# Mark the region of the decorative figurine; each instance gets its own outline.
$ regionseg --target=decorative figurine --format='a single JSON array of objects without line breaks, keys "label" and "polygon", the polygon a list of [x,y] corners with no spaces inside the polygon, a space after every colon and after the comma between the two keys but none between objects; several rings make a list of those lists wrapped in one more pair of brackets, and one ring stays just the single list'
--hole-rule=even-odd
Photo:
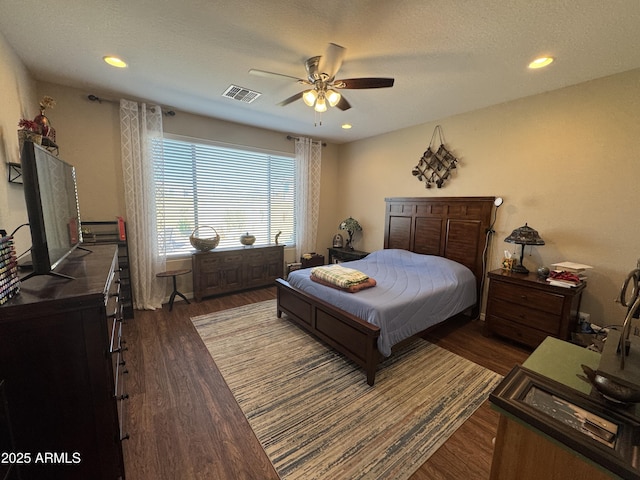
[{"label": "decorative figurine", "polygon": [[333,238],[332,246],[335,248],[342,248],[344,244],[343,239],[343,238],[340,234],[336,234]]}]

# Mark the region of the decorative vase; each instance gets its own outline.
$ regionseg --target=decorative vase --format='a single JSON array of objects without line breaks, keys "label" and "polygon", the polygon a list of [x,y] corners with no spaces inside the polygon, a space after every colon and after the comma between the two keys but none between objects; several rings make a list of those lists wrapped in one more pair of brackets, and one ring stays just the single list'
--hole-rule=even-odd
[{"label": "decorative vase", "polygon": [[241,236],[240,239],[241,244],[248,246],[253,245],[256,239],[255,236],[251,235],[247,232],[246,234]]},{"label": "decorative vase", "polygon": [[44,145],[50,146],[52,141],[54,145],[56,141],[56,130],[52,127],[48,117],[46,117],[44,109],[40,108],[40,114],[34,118],[34,122],[39,125],[43,140],[45,139],[48,140],[41,143]]},{"label": "decorative vase", "polygon": [[542,266],[538,268],[537,271],[538,276],[546,278],[547,277],[548,277],[550,273],[550,269],[549,268],[545,266]]},{"label": "decorative vase", "polygon": [[44,137],[48,137],[51,129],[51,126],[49,121],[45,114],[45,111],[42,107],[40,110],[40,114],[35,117],[33,121],[40,125],[41,132]]}]

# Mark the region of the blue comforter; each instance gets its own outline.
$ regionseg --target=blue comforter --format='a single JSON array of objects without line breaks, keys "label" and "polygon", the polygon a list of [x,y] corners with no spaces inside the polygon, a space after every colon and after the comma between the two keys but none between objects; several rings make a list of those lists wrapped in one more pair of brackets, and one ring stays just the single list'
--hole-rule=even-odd
[{"label": "blue comforter", "polygon": [[349,293],[319,284],[310,279],[310,269],[297,270],[290,273],[287,279],[290,285],[316,297],[320,298],[380,328],[380,336],[378,340],[378,349],[385,356],[389,356],[393,345],[474,305],[476,301],[476,282],[473,273],[466,267],[454,261],[442,257],[418,254],[403,250],[388,249],[377,251],[360,260],[348,262],[344,265],[362,272],[376,280],[377,286],[354,293]]}]

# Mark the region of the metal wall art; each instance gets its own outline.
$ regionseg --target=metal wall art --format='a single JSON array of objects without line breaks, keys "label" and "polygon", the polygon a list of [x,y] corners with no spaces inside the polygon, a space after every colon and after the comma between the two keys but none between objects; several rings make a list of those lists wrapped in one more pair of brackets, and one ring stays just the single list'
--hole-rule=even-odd
[{"label": "metal wall art", "polygon": [[[425,181],[425,187],[430,188],[435,184],[437,188],[442,188],[446,180],[450,178],[453,170],[456,169],[457,158],[454,156],[445,148],[441,128],[438,124],[434,130],[430,144],[419,161],[418,165],[412,170],[412,174],[420,181]],[[437,133],[440,141],[440,145],[436,150],[434,141]]]}]

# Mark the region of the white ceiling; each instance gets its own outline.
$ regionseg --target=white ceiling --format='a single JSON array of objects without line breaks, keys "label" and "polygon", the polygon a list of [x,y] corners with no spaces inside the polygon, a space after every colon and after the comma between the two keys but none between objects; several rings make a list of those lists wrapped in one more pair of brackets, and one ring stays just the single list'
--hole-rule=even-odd
[{"label": "white ceiling", "polygon": [[[193,0],[0,0],[0,30],[36,79],[83,89],[89,94],[149,100],[174,109],[339,143],[347,142],[640,67],[640,0],[291,0],[235,1]],[[341,91],[353,107],[345,112],[332,108],[320,118],[300,100],[282,108],[276,104],[304,88],[288,78],[263,78],[247,73],[252,68],[305,78],[304,61],[309,57],[323,54],[330,41],[346,47],[345,59],[337,78],[394,77],[396,85],[387,89]],[[255,102],[248,104],[220,96],[232,83],[263,93]],[[539,54],[553,55],[558,61],[542,71],[530,71],[525,66]],[[122,56],[130,65],[125,71],[108,67],[101,59],[107,53]],[[339,128],[345,121],[354,125],[350,131]]]}]

